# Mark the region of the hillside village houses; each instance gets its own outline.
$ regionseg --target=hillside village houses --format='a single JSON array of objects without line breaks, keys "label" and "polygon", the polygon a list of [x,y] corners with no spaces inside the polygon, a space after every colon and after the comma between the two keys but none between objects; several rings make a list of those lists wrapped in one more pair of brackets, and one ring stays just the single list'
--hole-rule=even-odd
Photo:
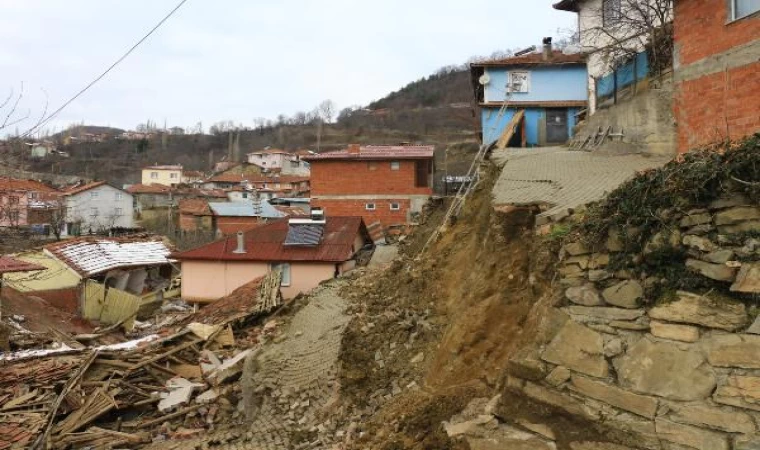
[{"label": "hillside village houses", "polygon": [[61,195],[66,209],[66,216],[62,236],[77,236],[81,234],[102,233],[115,228],[130,229],[134,228],[133,205],[133,198],[130,193],[112,186],[103,181],[97,181],[73,186],[63,190]]},{"label": "hillside village houses", "polygon": [[[582,54],[565,54],[552,48],[552,38],[545,38],[543,51],[497,60],[471,64],[471,72],[481,116],[482,142],[489,145],[500,139],[504,131],[516,127],[513,134],[513,146],[526,147],[563,144],[574,135],[574,128],[581,111],[586,109],[588,103],[586,57]],[[508,126],[514,119],[519,122]],[[505,147],[510,142],[504,142]]]},{"label": "hillside village houses", "polygon": [[301,159],[301,155],[292,153],[277,149],[265,149],[263,150],[254,152],[247,154],[247,159],[248,163],[258,166],[266,172],[271,171],[278,172],[285,175],[309,175],[309,164],[305,161]]},{"label": "hillside village houses", "polygon": [[152,184],[159,184],[167,186],[174,186],[182,183],[182,179],[183,169],[181,165],[154,165],[143,168],[142,171],[141,184],[147,185]]}]

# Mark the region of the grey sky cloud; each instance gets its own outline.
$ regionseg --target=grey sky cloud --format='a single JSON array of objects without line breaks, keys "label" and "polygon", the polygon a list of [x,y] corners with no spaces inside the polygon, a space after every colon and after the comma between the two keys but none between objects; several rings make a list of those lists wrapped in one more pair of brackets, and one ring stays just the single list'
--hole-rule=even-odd
[{"label": "grey sky cloud", "polygon": [[[121,65],[51,122],[59,128],[74,121],[130,128],[149,119],[185,127],[202,121],[205,127],[224,119],[251,125],[254,117],[273,117],[315,107],[322,99],[331,98],[340,107],[367,103],[447,65],[461,63],[474,55],[486,55],[496,50],[539,44],[543,36],[557,35],[557,29],[574,27],[574,15],[552,10],[552,0],[465,0],[387,0],[380,2],[337,0],[289,0],[267,1],[245,0],[189,0],[185,6]],[[0,8],[0,98],[23,82],[26,94],[21,106],[39,114],[47,96],[52,111],[106,68],[178,3],[174,0],[2,0]]]}]

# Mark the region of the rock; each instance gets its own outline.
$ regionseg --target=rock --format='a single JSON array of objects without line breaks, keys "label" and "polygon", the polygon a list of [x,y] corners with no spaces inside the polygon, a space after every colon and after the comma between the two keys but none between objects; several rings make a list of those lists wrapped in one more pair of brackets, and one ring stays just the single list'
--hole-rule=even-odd
[{"label": "rock", "polygon": [[686,234],[699,235],[704,235],[709,233],[716,228],[711,224],[704,224],[702,225],[698,225],[690,228],[686,230]]},{"label": "rock", "polygon": [[414,357],[410,359],[410,363],[413,364],[417,364],[423,362],[425,358],[425,356],[424,352],[419,352],[419,353],[414,356]]},{"label": "rock", "polygon": [[611,307],[596,307],[574,306],[570,306],[561,309],[570,315],[585,316],[600,319],[622,321],[628,321],[637,319],[645,314],[644,309],[627,309]]},{"label": "rock", "polygon": [[750,205],[751,203],[747,197],[741,194],[734,194],[734,195],[723,197],[714,201],[709,204],[709,209],[722,209],[739,206]]},{"label": "rock", "polygon": [[755,334],[756,334],[760,335],[760,316],[758,316],[754,321],[752,325],[746,330],[746,333]]},{"label": "rock", "polygon": [[728,432],[734,433],[753,434],[757,430],[753,419],[749,414],[731,409],[723,409],[702,405],[686,405],[684,406],[679,406],[672,417],[675,421],[704,427],[708,427]]},{"label": "rock", "polygon": [[201,394],[195,398],[195,402],[203,404],[204,403],[210,403],[216,400],[219,396],[218,392],[214,389],[210,389]]},{"label": "rock", "polygon": [[484,408],[484,414],[493,415],[495,415],[495,412],[499,402],[501,401],[501,394],[497,394],[489,400]]},{"label": "rock", "polygon": [[711,263],[718,264],[724,264],[734,258],[734,252],[731,250],[716,250],[718,251],[713,251],[702,257],[703,260]]},{"label": "rock", "polygon": [[727,378],[725,383],[718,387],[713,397],[715,401],[722,404],[760,411],[760,377],[745,376],[739,375],[732,375]]},{"label": "rock", "polygon": [[716,213],[714,221],[716,225],[729,225],[747,221],[760,220],[760,209],[756,207],[746,206],[739,207],[735,207],[721,211]]},{"label": "rock", "polygon": [[620,252],[624,250],[624,244],[622,240],[619,235],[619,232],[615,229],[611,229],[608,234],[608,237],[606,241],[606,247],[609,252]]},{"label": "rock", "polygon": [[624,308],[631,309],[638,308],[641,304],[643,293],[643,287],[637,281],[627,280],[612,286],[606,289],[602,292],[602,296],[607,303]]},{"label": "rock", "polygon": [[585,441],[581,442],[570,442],[570,450],[634,450],[630,447],[625,446],[604,442],[600,442]]},{"label": "rock", "polygon": [[747,221],[732,225],[724,225],[718,227],[718,232],[722,234],[735,234],[751,232],[756,232],[760,231],[760,221]]},{"label": "rock", "polygon": [[558,269],[558,273],[559,273],[564,277],[573,278],[577,278],[582,277],[586,272],[577,265],[567,265],[569,266],[564,266]]},{"label": "rock", "polygon": [[480,426],[494,420],[494,416],[490,415],[481,415],[468,421],[452,424],[453,423],[443,422],[444,428],[449,437],[454,437],[471,433]]},{"label": "rock", "polygon": [[650,326],[649,323],[634,322],[628,321],[611,321],[609,326],[626,330],[635,331],[644,331],[649,330]]},{"label": "rock", "polygon": [[649,241],[645,244],[643,252],[645,256],[671,249],[675,249],[679,247],[681,243],[681,233],[677,230],[662,230],[651,237]]},{"label": "rock", "polygon": [[724,264],[714,264],[689,258],[686,262],[686,267],[708,278],[719,281],[734,281],[736,274],[736,270],[732,268],[728,267]]},{"label": "rock", "polygon": [[542,359],[553,364],[565,366],[572,370],[596,377],[606,377],[609,372],[608,364],[603,355],[603,339],[600,334],[572,320],[566,322],[562,329],[546,348],[542,355]]},{"label": "rock", "polygon": [[702,296],[684,291],[678,291],[676,301],[654,307],[649,312],[649,316],[654,319],[683,323],[693,324],[730,331],[734,331],[745,326],[747,322],[746,308],[743,303],[725,298],[714,299],[706,295]]},{"label": "rock", "polygon": [[544,379],[547,375],[549,371],[546,365],[541,359],[538,349],[531,346],[521,348],[508,362],[508,370],[510,374],[523,379],[537,381]]},{"label": "rock", "polygon": [[732,367],[750,369],[760,369],[760,336],[747,334],[730,334],[728,335],[716,335],[705,341],[704,346],[707,352],[707,357],[710,364],[716,367]]},{"label": "rock", "polygon": [[682,218],[679,224],[681,228],[686,228],[693,227],[699,225],[708,224],[712,222],[712,215],[707,212],[700,212],[694,213],[690,212]]},{"label": "rock", "polygon": [[517,419],[516,423],[526,429],[532,432],[540,435],[552,441],[556,440],[556,436],[552,429],[547,425],[539,423],[535,423],[522,419]]},{"label": "rock", "polygon": [[730,288],[731,292],[754,293],[760,293],[760,263],[744,263],[739,271],[735,281]]},{"label": "rock", "polygon": [[567,299],[576,304],[587,306],[600,306],[604,304],[593,284],[585,284],[578,287],[570,287],[564,292]]},{"label": "rock", "polygon": [[646,338],[640,340],[630,348],[626,354],[617,360],[615,365],[621,386],[639,393],[655,395],[675,400],[687,401],[700,400],[707,398],[716,386],[716,376],[713,370],[707,363],[698,348],[684,344],[677,345],[666,342],[653,341]]},{"label": "rock", "polygon": [[701,450],[730,450],[730,445],[727,436],[722,434],[687,425],[679,424],[659,417],[655,422],[657,436],[661,439],[678,444]]},{"label": "rock", "polygon": [[579,242],[578,242],[568,244],[563,247],[564,251],[571,256],[576,256],[589,254],[592,252],[585,245]]},{"label": "rock", "polygon": [[571,375],[571,371],[565,367],[561,366],[556,366],[546,378],[545,381],[549,384],[556,387],[564,383],[570,379]]},{"label": "rock", "polygon": [[603,268],[609,265],[610,261],[610,257],[609,254],[603,253],[596,253],[591,255],[588,264],[588,268],[594,270]]},{"label": "rock", "polygon": [[589,263],[590,257],[587,255],[583,255],[581,256],[575,256],[567,259],[562,263],[566,266],[572,265],[576,265],[585,271],[589,267]]},{"label": "rock", "polygon": [[539,402],[553,406],[563,410],[570,414],[591,420],[598,420],[600,416],[598,411],[593,410],[581,401],[553,389],[546,388],[531,382],[526,382],[522,390],[525,395]]},{"label": "rock", "polygon": [[736,438],[734,450],[760,450],[760,437],[750,436],[741,436]]},{"label": "rock", "polygon": [[588,273],[588,279],[593,282],[603,281],[608,279],[612,277],[611,273],[605,270],[589,270]]},{"label": "rock", "polygon": [[650,419],[654,418],[656,414],[658,406],[658,400],[654,398],[633,393],[625,390],[618,387],[579,376],[572,376],[572,387],[585,396],[598,400],[616,407]]},{"label": "rock", "polygon": [[606,357],[611,358],[619,355],[624,352],[624,348],[623,341],[618,338],[614,338],[606,341],[604,345],[604,353]]},{"label": "rock", "polygon": [[718,250],[719,248],[718,246],[708,239],[703,237],[691,235],[684,236],[682,241],[683,245],[688,247],[697,249],[703,252],[712,252]]},{"label": "rock", "polygon": [[672,324],[656,321],[652,321],[650,324],[650,330],[651,334],[657,337],[667,339],[686,342],[696,342],[700,336],[699,329],[693,326]]}]

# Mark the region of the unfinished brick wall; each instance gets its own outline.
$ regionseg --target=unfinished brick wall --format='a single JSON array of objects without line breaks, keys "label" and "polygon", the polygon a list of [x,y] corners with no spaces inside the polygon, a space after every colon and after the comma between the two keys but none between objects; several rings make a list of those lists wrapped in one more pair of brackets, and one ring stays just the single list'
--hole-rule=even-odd
[{"label": "unfinished brick wall", "polygon": [[756,56],[760,49],[760,18],[758,14],[730,22],[730,3],[725,0],[682,0],[677,2],[675,11],[676,85],[674,110],[677,122],[679,151],[683,152],[712,143],[729,139],[738,139],[760,131],[760,63]]},{"label": "unfinished brick wall", "polygon": [[[326,216],[361,216],[366,224],[370,225],[378,221],[382,223],[384,227],[396,225],[401,225],[407,223],[407,214],[411,207],[411,200],[394,199],[352,200],[329,200],[313,199],[312,206],[324,208]],[[375,211],[370,211],[366,210],[366,203],[375,203]],[[390,207],[391,203],[396,203],[400,206],[400,210],[394,212]]]},{"label": "unfinished brick wall", "polygon": [[432,187],[415,187],[415,160],[399,160],[399,170],[391,170],[391,161],[363,161],[311,161],[311,196],[332,195],[364,195],[387,194],[432,195]]}]

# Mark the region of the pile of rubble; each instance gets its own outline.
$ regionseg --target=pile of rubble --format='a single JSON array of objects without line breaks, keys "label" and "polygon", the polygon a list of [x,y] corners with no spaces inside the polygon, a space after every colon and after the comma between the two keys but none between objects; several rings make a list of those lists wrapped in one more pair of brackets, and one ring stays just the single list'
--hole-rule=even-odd
[{"label": "pile of rubble", "polygon": [[[243,420],[239,385],[230,383],[239,377],[253,341],[249,336],[273,331],[260,326],[261,319],[279,308],[282,302],[279,292],[279,274],[273,274],[243,286],[228,297],[195,313],[187,314],[156,334],[114,345],[85,348],[63,348],[6,355],[0,375],[0,412],[3,424],[0,428],[0,448],[101,448],[105,446],[127,448],[139,447],[151,442],[186,438],[198,435],[220,423],[229,424]],[[236,342],[236,334],[243,337],[243,342]]]}]

